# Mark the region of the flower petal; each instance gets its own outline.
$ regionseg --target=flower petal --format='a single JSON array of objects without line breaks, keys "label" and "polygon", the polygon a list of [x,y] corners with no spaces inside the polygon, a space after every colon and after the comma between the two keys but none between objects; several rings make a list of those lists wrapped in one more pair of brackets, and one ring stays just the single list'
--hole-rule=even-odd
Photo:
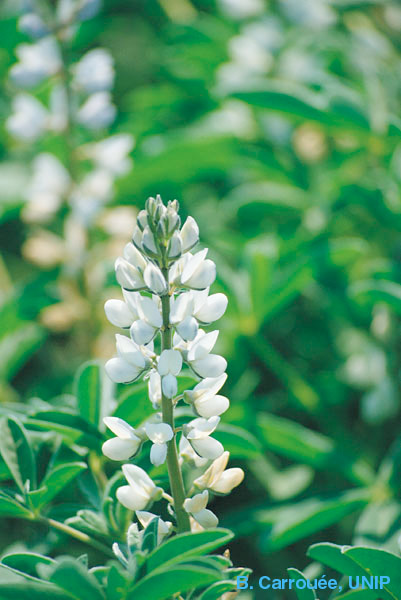
[{"label": "flower petal", "polygon": [[211,323],[221,318],[227,308],[228,300],[226,295],[222,293],[217,293],[210,296],[200,309],[194,315],[200,322],[205,323]]},{"label": "flower petal", "polygon": [[202,457],[214,460],[221,456],[224,452],[224,448],[222,444],[217,440],[208,436],[203,439],[190,440],[190,442],[195,451]]},{"label": "flower petal", "polygon": [[227,366],[227,361],[222,357],[218,355],[210,354],[205,358],[192,362],[191,366],[195,372],[202,378],[207,377],[217,377],[221,375],[225,370]]},{"label": "flower petal", "polygon": [[164,444],[153,444],[151,448],[150,456],[150,460],[153,465],[158,466],[159,466],[165,462],[167,454],[167,444],[163,443]]},{"label": "flower petal", "polygon": [[102,446],[102,451],[105,456],[112,460],[120,461],[129,459],[136,454],[141,444],[141,440],[139,438],[127,439],[123,439],[116,437],[106,441]]},{"label": "flower petal", "polygon": [[141,374],[142,370],[130,364],[121,358],[116,357],[107,361],[105,368],[106,372],[110,379],[116,383],[129,383],[134,381]]},{"label": "flower petal", "polygon": [[106,301],[104,308],[106,315],[107,319],[114,325],[118,327],[125,328],[129,328],[135,319],[135,317],[125,302],[115,299],[111,299]]}]

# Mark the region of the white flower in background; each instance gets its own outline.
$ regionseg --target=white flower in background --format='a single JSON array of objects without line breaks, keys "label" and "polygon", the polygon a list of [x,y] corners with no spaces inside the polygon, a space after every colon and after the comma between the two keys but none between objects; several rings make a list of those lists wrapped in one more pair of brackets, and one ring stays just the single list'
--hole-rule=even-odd
[{"label": "white flower in background", "polygon": [[18,22],[18,29],[22,32],[26,34],[35,39],[39,39],[49,34],[50,30],[41,18],[40,16],[32,12],[30,12],[21,16]]},{"label": "white flower in background", "polygon": [[203,378],[212,378],[219,377],[226,370],[227,362],[224,358],[218,355],[210,353],[216,343],[219,332],[218,330],[213,331],[206,334],[201,328],[195,339],[188,344],[188,351],[184,355],[185,360],[197,375]]},{"label": "white flower in background", "polygon": [[161,498],[163,491],[161,488],[157,487],[145,471],[136,465],[128,464],[122,466],[123,473],[129,485],[122,486],[117,489],[116,494],[117,498],[123,506],[133,511],[144,510],[153,502]]},{"label": "white flower in background", "polygon": [[147,297],[138,296],[137,305],[138,314],[139,318],[131,325],[130,331],[132,339],[139,345],[145,345],[151,342],[163,323],[161,314],[157,303],[153,300]]},{"label": "white flower in background", "polygon": [[224,448],[221,443],[210,436],[218,426],[220,419],[218,416],[214,416],[207,419],[199,417],[184,425],[183,430],[185,436],[188,441],[197,454],[203,458],[214,460],[223,454]]},{"label": "white flower in background", "polygon": [[165,462],[167,451],[167,442],[173,438],[173,431],[170,425],[163,423],[146,423],[145,427],[145,431],[148,437],[153,443],[150,453],[150,460],[155,466],[159,466]]},{"label": "white flower in background", "polygon": [[117,383],[129,383],[135,381],[149,366],[149,359],[134,341],[127,337],[122,335],[116,334],[116,343],[118,356],[107,361],[105,368],[107,373],[112,380]]},{"label": "white flower in background", "polygon": [[[165,537],[171,533],[173,525],[170,521],[165,521],[158,516],[158,537],[157,544],[159,545]],[[136,515],[139,521],[144,528],[144,530],[157,515],[146,511],[136,511]]]},{"label": "white flower in background", "polygon": [[265,9],[265,4],[263,0],[218,0],[222,11],[228,16],[232,18],[241,20],[247,18],[256,16],[262,13]]},{"label": "white flower in background", "polygon": [[48,112],[41,102],[29,94],[22,93],[16,95],[12,102],[13,114],[6,120],[6,127],[10,134],[16,138],[23,141],[33,141],[40,137],[45,131],[47,126]]},{"label": "white flower in background", "polygon": [[209,499],[207,490],[205,490],[201,493],[196,495],[192,498],[187,498],[184,502],[184,509],[205,529],[217,527],[218,523],[218,519],[213,512],[206,508]]},{"label": "white flower in background", "polygon": [[143,276],[145,282],[149,290],[153,293],[161,296],[167,293],[168,289],[166,280],[159,267],[149,262],[144,271]]},{"label": "white flower in background", "polygon": [[47,127],[50,130],[56,132],[61,132],[66,129],[68,122],[68,103],[67,94],[65,88],[61,85],[56,84],[51,90],[49,104],[49,113]]},{"label": "white flower in background", "polygon": [[180,373],[182,366],[182,357],[179,351],[171,349],[166,349],[161,353],[158,364],[158,371],[161,377],[162,388],[163,392],[167,398],[171,398],[177,394],[177,383],[176,376]]},{"label": "white flower in background", "polygon": [[209,249],[204,249],[192,256],[189,252],[186,256],[188,257],[180,278],[181,283],[183,286],[198,290],[202,290],[210,286],[214,282],[216,275],[216,267],[213,261],[205,258]]},{"label": "white flower in background", "polygon": [[226,411],[229,407],[229,400],[224,396],[216,394],[224,384],[227,378],[227,374],[224,373],[218,377],[212,378],[206,378],[196,385],[194,389],[185,391],[184,395],[184,399],[187,403],[192,404],[197,413],[202,417],[207,418],[220,415]]},{"label": "white flower in background", "polygon": [[200,489],[208,489],[218,494],[227,494],[231,492],[233,488],[238,486],[243,481],[244,473],[241,468],[232,468],[226,469],[229,457],[229,452],[225,451],[221,456],[217,458],[201,476],[194,480],[194,485]]},{"label": "white flower in background", "polygon": [[98,92],[111,90],[114,80],[114,62],[112,57],[107,49],[99,48],[88,51],[73,68],[74,78],[75,85],[89,94]]},{"label": "white flower in background", "polygon": [[53,154],[47,153],[42,153],[37,155],[33,162],[33,173],[26,190],[25,196],[27,201],[21,214],[26,222],[45,222],[52,218],[60,207],[63,201],[67,196],[70,184],[70,178],[68,172],[58,159]]},{"label": "white flower in background", "polygon": [[160,374],[156,371],[152,370],[149,377],[148,386],[148,395],[154,409],[158,410],[160,409],[162,397],[161,378]]},{"label": "white flower in background", "polygon": [[41,83],[44,79],[57,73],[62,66],[59,50],[57,44],[53,38],[49,36],[40,40],[34,44],[21,44],[16,48],[16,52],[19,62],[12,66],[9,72],[12,79],[15,84],[20,87],[29,88]]},{"label": "white flower in background", "polygon": [[99,142],[85,145],[80,150],[84,156],[91,159],[101,168],[109,171],[115,175],[122,175],[128,172],[132,166],[132,162],[128,155],[134,147],[134,138],[129,134],[117,134],[104,139]]},{"label": "white flower in background", "polygon": [[113,105],[110,92],[102,91],[91,95],[81,107],[78,112],[77,117],[78,122],[89,129],[102,129],[107,127],[114,121],[116,114],[116,107]]},{"label": "white flower in background", "polygon": [[195,452],[193,448],[184,435],[182,435],[180,439],[179,446],[180,464],[187,463],[189,462],[194,464],[194,466],[199,468],[205,466],[209,462],[207,458],[202,458]]},{"label": "white flower in background", "polygon": [[102,449],[103,453],[110,459],[120,461],[129,459],[137,453],[143,441],[143,434],[137,431],[123,420],[117,417],[105,417],[103,420],[105,424],[117,437],[108,440],[103,444]]}]

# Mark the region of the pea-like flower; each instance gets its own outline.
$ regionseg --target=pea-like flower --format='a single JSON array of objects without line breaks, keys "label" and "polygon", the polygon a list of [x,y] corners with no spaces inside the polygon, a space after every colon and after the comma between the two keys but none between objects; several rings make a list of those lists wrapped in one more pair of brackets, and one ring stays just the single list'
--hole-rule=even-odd
[{"label": "pea-like flower", "polygon": [[187,252],[195,246],[199,240],[199,228],[195,220],[192,216],[188,216],[180,232],[181,239],[182,243],[182,252]]},{"label": "pea-like flower", "polygon": [[160,374],[156,371],[152,370],[149,377],[148,386],[148,395],[154,409],[156,410],[160,409],[162,397],[161,378]]},{"label": "pea-like flower", "polygon": [[224,396],[216,394],[224,384],[227,378],[227,374],[224,373],[218,377],[212,378],[210,377],[206,378],[196,385],[192,390],[188,390],[184,392],[184,399],[188,404],[192,404],[197,413],[202,417],[207,418],[220,415],[228,409],[229,405],[229,400]]},{"label": "pea-like flower", "polygon": [[192,498],[187,498],[184,502],[184,509],[205,529],[216,527],[218,524],[218,519],[213,512],[206,508],[209,498],[208,491],[206,489],[201,493],[197,494]]},{"label": "pea-like flower", "polygon": [[146,423],[145,429],[146,434],[153,443],[150,454],[150,460],[155,466],[159,466],[165,462],[167,451],[167,442],[171,440],[174,434],[171,426],[165,423]]},{"label": "pea-like flower", "polygon": [[214,460],[224,452],[224,448],[221,443],[210,436],[218,426],[220,419],[217,415],[208,419],[199,417],[184,425],[183,430],[185,436],[197,454],[203,458]]},{"label": "pea-like flower", "polygon": [[203,378],[212,377],[218,377],[223,374],[227,366],[226,360],[221,356],[214,354],[210,354],[217,340],[219,334],[218,330],[213,331],[206,334],[203,330],[199,330],[198,334],[192,343],[188,346],[188,350],[185,359],[186,361],[197,375]]},{"label": "pea-like flower", "polygon": [[163,492],[162,488],[156,486],[152,480],[145,471],[136,465],[130,464],[124,464],[122,468],[123,473],[129,485],[122,486],[117,489],[116,494],[117,498],[123,506],[130,510],[136,511],[139,510],[144,510],[151,504],[161,498]]},{"label": "pea-like flower", "polygon": [[138,345],[129,338],[120,334],[116,334],[116,344],[118,356],[107,361],[105,368],[107,373],[112,381],[119,383],[129,383],[135,381],[150,365],[149,357],[141,349]]},{"label": "pea-like flower", "polygon": [[176,376],[180,373],[182,366],[182,357],[179,351],[170,349],[162,351],[158,364],[158,371],[161,376],[161,382],[163,393],[167,398],[171,398],[177,394],[177,381]]},{"label": "pea-like flower", "polygon": [[224,495],[229,493],[244,480],[244,471],[240,468],[232,468],[226,469],[229,457],[229,452],[225,451],[221,456],[217,458],[201,476],[194,480],[194,485],[200,489],[208,489],[218,494]]},{"label": "pea-like flower", "polygon": [[137,309],[139,318],[131,325],[130,331],[132,339],[139,345],[145,345],[152,341],[157,332],[162,325],[162,318],[158,304],[151,298],[140,296],[137,301]]},{"label": "pea-like flower", "polygon": [[103,420],[105,425],[117,436],[104,442],[102,448],[103,454],[112,460],[127,460],[135,455],[138,451],[144,439],[143,432],[136,430],[122,419],[115,417],[105,417]]},{"label": "pea-like flower", "polygon": [[192,256],[189,252],[186,256],[187,259],[180,278],[180,281],[183,286],[197,290],[202,290],[210,286],[214,281],[216,277],[216,267],[214,262],[209,259],[206,259],[208,249],[203,249]]},{"label": "pea-like flower", "polygon": [[144,271],[144,280],[148,288],[151,292],[160,296],[166,294],[168,290],[166,281],[159,267],[149,262]]}]

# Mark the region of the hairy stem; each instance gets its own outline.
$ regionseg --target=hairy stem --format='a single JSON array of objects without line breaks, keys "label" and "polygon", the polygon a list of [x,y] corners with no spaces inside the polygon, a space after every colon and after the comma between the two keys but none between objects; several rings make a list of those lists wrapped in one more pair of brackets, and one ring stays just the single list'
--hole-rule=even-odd
[{"label": "hairy stem", "polygon": [[[184,510],[183,505],[185,498],[185,492],[183,480],[178,458],[175,433],[173,437],[168,443],[167,458],[167,463],[171,493],[174,501],[174,506],[177,523],[177,528],[179,533],[190,531],[190,523],[188,513]],[[170,296],[167,294],[161,298],[163,322],[161,350],[171,349],[172,343],[172,335],[170,321]],[[175,430],[173,405],[173,401],[162,394],[162,412],[163,422],[169,424],[174,432]],[[168,284],[168,267],[162,270],[165,278]]]}]

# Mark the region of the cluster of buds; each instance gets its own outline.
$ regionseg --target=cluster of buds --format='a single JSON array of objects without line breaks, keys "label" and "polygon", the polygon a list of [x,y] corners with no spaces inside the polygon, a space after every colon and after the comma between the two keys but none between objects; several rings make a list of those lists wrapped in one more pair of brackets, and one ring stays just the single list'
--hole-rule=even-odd
[{"label": "cluster of buds", "polygon": [[[136,429],[117,417],[105,417],[105,425],[117,436],[105,442],[103,452],[109,459],[122,461],[132,459],[147,442],[151,441],[150,460],[156,467],[167,461],[172,497],[156,486],[145,471],[133,464],[125,464],[122,468],[128,484],[117,489],[117,498],[126,508],[136,511],[141,523],[141,513],[162,497],[171,502],[170,511],[176,518],[179,530],[202,528],[213,527],[218,523],[217,517],[206,508],[210,494],[227,494],[242,481],[244,474],[240,468],[225,469],[230,455],[212,435],[218,426],[221,414],[229,408],[229,400],[218,393],[226,381],[226,359],[212,352],[218,337],[218,329],[207,333],[203,327],[219,319],[227,308],[227,297],[221,293],[209,295],[209,288],[216,278],[216,265],[206,257],[207,249],[191,252],[199,240],[199,230],[194,218],[188,217],[182,227],[176,200],[163,204],[161,197],[147,199],[146,209],[139,212],[132,242],[126,245],[123,256],[115,262],[116,277],[122,288],[123,300],[113,299],[106,302],[105,311],[110,323],[128,331],[129,335],[116,334],[117,356],[106,362],[106,372],[115,383],[132,383],[142,376],[148,380],[149,399],[155,411],[153,416]],[[191,406],[194,415],[178,431],[174,424],[174,409],[181,400]],[[200,381],[191,389],[178,393],[178,377],[185,366]],[[191,493],[185,493],[181,469],[192,465],[195,469],[204,468],[203,474],[191,480]],[[180,437],[177,450],[177,433]]]},{"label": "cluster of buds", "polygon": [[[29,144],[44,140],[44,150],[35,156],[32,166],[32,174],[25,190],[25,204],[22,216],[26,221],[43,223],[51,220],[64,202],[68,203],[77,219],[85,224],[92,221],[99,211],[112,197],[115,178],[130,170],[131,162],[128,156],[134,144],[132,136],[125,134],[110,136],[92,143],[93,135],[97,137],[115,120],[116,112],[111,93],[114,81],[114,61],[108,50],[100,48],[90,49],[75,63],[69,63],[67,49],[81,22],[92,18],[100,10],[101,0],[60,0],[56,2],[28,0],[24,3],[24,12],[18,21],[19,29],[29,37],[30,41],[19,44],[16,48],[17,61],[9,70],[10,81],[17,89],[12,101],[12,111],[5,124],[9,133],[18,143]],[[46,141],[49,136],[62,136],[70,155],[65,159],[52,151],[45,151]],[[77,148],[76,140],[71,140],[72,131],[80,129],[80,140],[89,138],[88,142]],[[42,93],[45,81],[47,93]]]}]

